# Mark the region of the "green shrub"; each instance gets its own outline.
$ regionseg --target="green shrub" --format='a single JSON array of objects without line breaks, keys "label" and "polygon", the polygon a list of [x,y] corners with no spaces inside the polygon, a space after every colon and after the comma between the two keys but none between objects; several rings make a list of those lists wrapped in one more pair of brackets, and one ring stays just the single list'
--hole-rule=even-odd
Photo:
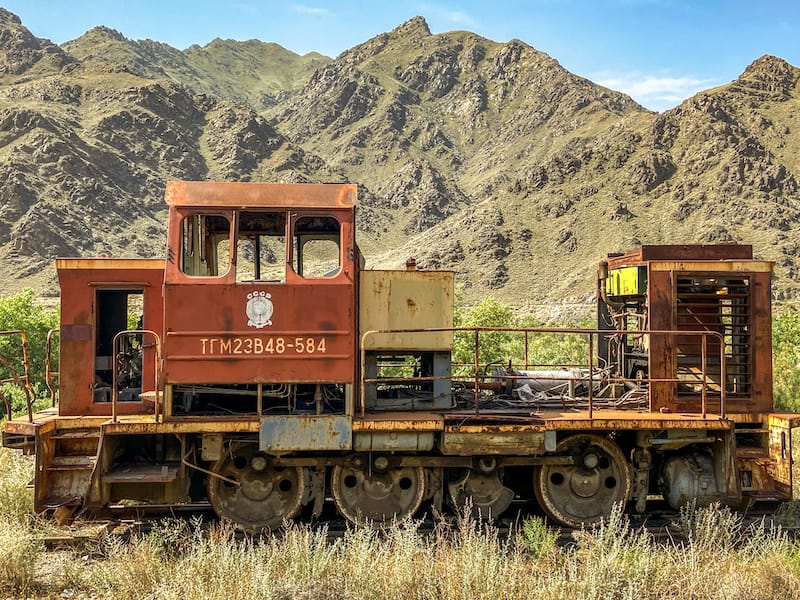
[{"label": "green shrub", "polygon": [[542,517],[534,516],[524,520],[522,526],[522,546],[536,558],[542,558],[557,552],[557,544],[559,533],[556,529],[548,525],[546,520]]},{"label": "green shrub", "polygon": [[790,309],[777,316],[773,322],[773,374],[775,403],[777,407],[788,410],[800,411],[800,312],[794,309]]},{"label": "green shrub", "polygon": [[[470,309],[457,309],[455,313],[455,327],[514,327],[516,322],[511,308],[492,298],[487,298],[477,305]],[[482,332],[480,336],[480,365],[505,360],[514,352],[511,348],[513,337],[512,333],[502,332]],[[457,332],[454,340],[453,363],[472,365],[475,361],[474,354],[475,340],[472,332]]]},{"label": "green shrub", "polygon": [[[526,354],[526,335],[521,332],[495,331],[479,333],[480,354],[479,361],[480,366],[498,362],[506,364],[510,361],[517,369],[526,365],[533,366],[588,365],[588,340],[586,335],[551,333],[532,333],[527,336],[527,358]],[[488,298],[471,308],[456,307],[454,322],[457,327],[498,328],[555,328],[559,325],[541,323],[529,317],[517,317],[511,308],[493,298]],[[474,353],[475,337],[472,332],[457,332],[454,341],[453,364],[472,365],[475,361]],[[589,328],[591,324],[581,323],[576,327]]]},{"label": "green shrub", "polygon": [[[23,331],[27,334],[30,374],[34,393],[37,398],[48,398],[49,394],[45,379],[46,343],[48,330],[58,328],[58,311],[47,309],[35,302],[34,293],[30,288],[15,295],[0,299],[0,331]],[[0,341],[0,356],[4,357],[17,375],[24,375],[24,366],[21,340],[19,336],[1,336]],[[6,384],[0,392],[11,400],[14,413],[25,410],[25,395],[21,388],[14,384]],[[8,379],[11,375],[8,370],[0,364],[0,379]],[[57,338],[52,356],[58,357]],[[0,414],[4,414],[5,409],[0,407]],[[58,370],[55,363],[53,369]]]}]

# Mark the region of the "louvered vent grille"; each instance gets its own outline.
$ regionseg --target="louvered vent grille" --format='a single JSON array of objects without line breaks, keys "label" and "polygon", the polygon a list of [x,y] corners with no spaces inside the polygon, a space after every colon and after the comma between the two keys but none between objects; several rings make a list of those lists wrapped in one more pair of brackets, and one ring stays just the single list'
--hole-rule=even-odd
[{"label": "louvered vent grille", "polygon": [[[721,278],[717,277],[701,277],[677,278],[677,329],[691,331],[713,331],[722,335],[724,350],[726,395],[747,396],[751,393],[752,363],[750,287],[750,277]],[[677,344],[678,378],[684,382],[679,387],[679,393],[689,394],[702,392],[702,347],[701,336],[679,336]],[[708,393],[719,393],[721,378],[719,338],[708,336],[707,341],[706,380]]]}]

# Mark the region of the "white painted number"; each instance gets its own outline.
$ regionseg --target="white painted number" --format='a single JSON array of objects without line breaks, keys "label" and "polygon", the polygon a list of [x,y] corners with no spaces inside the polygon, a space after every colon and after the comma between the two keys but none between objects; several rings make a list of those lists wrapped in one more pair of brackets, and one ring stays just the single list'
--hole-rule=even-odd
[{"label": "white painted number", "polygon": [[259,337],[231,338],[200,338],[202,355],[238,355],[283,354],[289,349],[293,348],[297,354],[311,354],[326,353],[326,341],[324,337],[319,338],[311,337],[299,337],[286,339],[281,336],[263,338]]}]

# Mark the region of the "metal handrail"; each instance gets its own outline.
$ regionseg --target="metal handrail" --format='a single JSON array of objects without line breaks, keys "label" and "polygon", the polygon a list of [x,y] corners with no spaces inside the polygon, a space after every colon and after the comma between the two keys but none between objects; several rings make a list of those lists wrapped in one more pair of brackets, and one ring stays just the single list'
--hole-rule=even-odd
[{"label": "metal handrail", "polygon": [[48,330],[46,341],[46,360],[45,364],[46,370],[46,384],[50,392],[51,398],[51,407],[56,407],[56,397],[57,393],[52,384],[53,378],[59,378],[60,383],[60,371],[52,371],[52,338],[56,335],[60,335],[59,331],[55,329]]},{"label": "metal handrail", "polygon": [[[724,337],[721,333],[707,330],[698,331],[676,330],[613,330],[601,329],[537,328],[479,327],[453,327],[449,328],[395,329],[370,330],[363,333],[361,340],[361,373],[360,406],[361,416],[366,415],[366,384],[388,382],[385,378],[365,378],[366,366],[367,338],[388,333],[415,333],[474,332],[474,366],[475,414],[479,414],[480,388],[480,367],[479,356],[481,332],[494,332],[525,333],[525,366],[529,365],[528,348],[528,333],[554,333],[584,335],[588,335],[588,408],[589,418],[593,418],[594,404],[592,384],[594,365],[594,336],[603,335],[610,338],[628,335],[701,336],[701,410],[702,418],[706,418],[708,411],[708,375],[707,370],[708,354],[707,345],[708,337],[716,338],[719,343],[720,353],[720,417],[725,419],[727,407],[726,385],[727,377],[726,371]],[[683,379],[676,378],[649,378],[642,381],[656,383],[681,383]],[[440,379],[445,377],[408,378],[415,381]],[[623,382],[632,380],[622,377],[609,380]],[[391,378],[393,382],[399,378]]]},{"label": "metal handrail", "polygon": [[[13,383],[19,386],[24,391],[26,398],[28,420],[31,424],[33,421],[32,405],[35,397],[30,379],[30,364],[29,359],[27,334],[23,331],[19,330],[11,331],[0,331],[0,337],[13,336],[20,336],[23,356],[24,375],[18,375],[16,371],[5,357],[0,356],[0,363],[9,373],[11,377],[0,380],[0,385],[7,383]],[[7,414],[7,418],[12,419],[12,414],[11,405],[8,399],[3,394],[3,400],[6,406]]]},{"label": "metal handrail", "polygon": [[152,335],[155,341],[155,392],[154,415],[156,422],[160,413],[160,393],[162,381],[161,364],[161,342],[160,337],[155,331],[144,329],[137,329],[135,330],[124,330],[117,333],[114,337],[112,343],[112,350],[114,358],[112,372],[112,422],[118,422],[117,410],[118,398],[119,394],[118,389],[118,373],[119,341],[121,337],[128,335]]}]

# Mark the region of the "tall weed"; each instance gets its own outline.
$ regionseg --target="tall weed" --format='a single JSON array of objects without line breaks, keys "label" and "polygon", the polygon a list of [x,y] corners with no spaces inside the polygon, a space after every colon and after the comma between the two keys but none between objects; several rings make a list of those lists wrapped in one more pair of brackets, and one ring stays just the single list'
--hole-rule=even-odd
[{"label": "tall weed", "polygon": [[[495,599],[628,598],[634,599],[753,598],[800,597],[800,546],[765,521],[744,528],[739,517],[726,509],[714,506],[685,512],[681,517],[687,535],[678,541],[658,540],[647,530],[632,527],[619,506],[597,526],[573,532],[573,541],[564,545],[543,519],[529,519],[517,530],[504,532],[465,513],[455,521],[440,522],[433,531],[423,531],[413,520],[379,532],[368,527],[353,527],[337,535],[306,525],[293,525],[266,538],[243,536],[228,525],[170,520],[127,541],[111,537],[90,552],[65,563],[46,591],[60,585],[67,597],[143,598],[173,600],[315,599]],[[4,593],[37,594],[33,564],[42,554],[30,535],[0,537],[0,560],[14,567],[2,580]]]},{"label": "tall weed", "polygon": [[34,474],[34,458],[30,456],[23,456],[20,452],[0,447],[0,507],[5,518],[24,523],[33,510],[33,491],[27,487]]},{"label": "tall weed", "polygon": [[24,597],[29,595],[36,589],[36,562],[43,552],[44,547],[31,530],[20,521],[4,515],[0,517],[0,592],[19,594]]}]

